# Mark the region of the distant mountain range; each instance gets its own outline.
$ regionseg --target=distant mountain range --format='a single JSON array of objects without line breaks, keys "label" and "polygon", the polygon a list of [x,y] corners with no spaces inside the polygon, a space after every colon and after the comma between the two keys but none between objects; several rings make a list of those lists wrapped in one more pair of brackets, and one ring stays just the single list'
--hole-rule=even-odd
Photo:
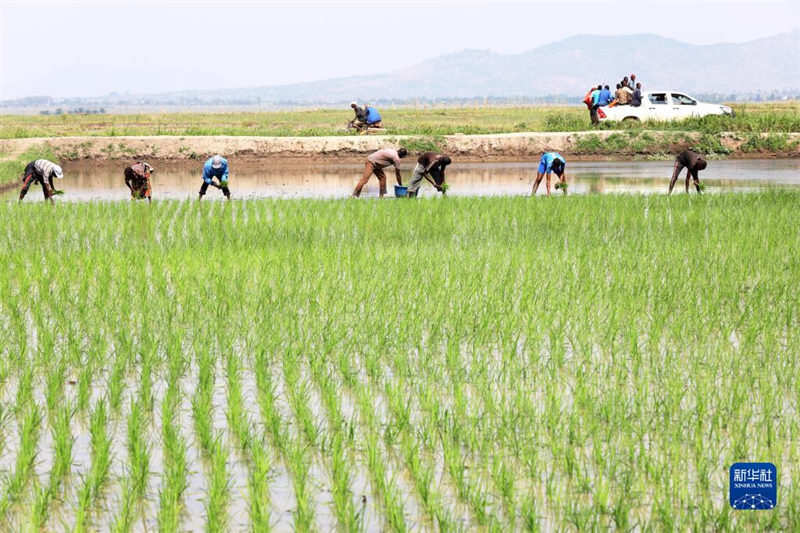
[{"label": "distant mountain range", "polygon": [[620,36],[577,35],[518,54],[500,54],[485,50],[467,50],[430,59],[410,68],[399,71],[269,87],[222,89],[206,91],[194,90],[146,95],[116,95],[58,100],[41,97],[0,103],[6,107],[14,105],[151,105],[299,105],[340,104],[353,100],[377,102],[477,98],[510,99],[563,98],[569,102],[581,97],[590,86],[600,83],[613,85],[626,75],[635,73],[645,88],[674,88],[697,94],[782,94],[792,96],[800,95],[800,29],[741,44],[692,45],[651,34]]}]

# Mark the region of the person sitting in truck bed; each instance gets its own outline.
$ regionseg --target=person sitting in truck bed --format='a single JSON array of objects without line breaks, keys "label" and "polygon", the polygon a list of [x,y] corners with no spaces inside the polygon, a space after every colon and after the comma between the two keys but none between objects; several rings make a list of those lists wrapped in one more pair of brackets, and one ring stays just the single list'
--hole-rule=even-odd
[{"label": "person sitting in truck bed", "polygon": [[641,106],[642,100],[641,83],[636,83],[636,87],[631,96],[631,104],[633,107],[637,107]]},{"label": "person sitting in truck bed", "polygon": [[603,89],[599,93],[598,103],[600,107],[607,106],[613,101],[613,97],[610,90],[608,85],[605,85]]},{"label": "person sitting in truck bed", "polygon": [[619,105],[629,105],[630,103],[632,92],[626,85],[617,84],[616,88],[614,101],[608,106],[613,107]]}]

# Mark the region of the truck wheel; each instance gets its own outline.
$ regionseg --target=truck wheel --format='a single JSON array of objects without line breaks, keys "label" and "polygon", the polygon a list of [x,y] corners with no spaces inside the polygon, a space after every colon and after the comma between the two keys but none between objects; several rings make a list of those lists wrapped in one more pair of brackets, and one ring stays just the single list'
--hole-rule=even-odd
[{"label": "truck wheel", "polygon": [[622,119],[623,122],[638,122],[641,120],[637,117],[631,116],[629,116]]}]

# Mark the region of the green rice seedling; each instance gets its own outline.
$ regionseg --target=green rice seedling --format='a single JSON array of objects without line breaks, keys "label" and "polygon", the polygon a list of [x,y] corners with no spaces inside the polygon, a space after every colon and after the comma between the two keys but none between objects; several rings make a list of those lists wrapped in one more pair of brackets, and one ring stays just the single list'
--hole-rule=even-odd
[{"label": "green rice seedling", "polygon": [[288,387],[290,391],[290,395],[289,399],[294,413],[303,432],[310,445],[314,446],[317,441],[319,433],[314,417],[309,406],[309,392],[305,383],[300,381],[300,372],[297,359],[292,356],[284,358],[284,370]]},{"label": "green rice seedling", "polygon": [[0,501],[0,520],[5,519],[10,509],[19,499],[23,491],[28,484],[34,472],[34,466],[37,453],[36,447],[42,418],[38,407],[35,403],[31,403],[27,410],[22,414],[19,429],[20,441],[16,456],[14,470],[7,479],[3,488],[3,495]]},{"label": "green rice seedling", "polygon": [[121,480],[122,488],[121,500],[113,524],[113,531],[118,532],[126,532],[132,529],[138,506],[146,494],[149,473],[151,450],[145,433],[146,423],[144,408],[140,402],[131,397],[130,408],[127,419],[127,437],[126,442],[128,454],[125,477]]},{"label": "green rice seedling", "polygon": [[314,517],[314,513],[309,475],[309,461],[307,455],[307,446],[298,440],[292,441],[286,453],[290,469],[292,473],[296,502],[296,507],[293,516],[295,529],[299,531],[311,531],[313,526]]},{"label": "green rice seedling", "polygon": [[0,403],[0,454],[2,454],[6,445],[7,441],[7,426],[10,417],[8,407]]},{"label": "green rice seedling", "polygon": [[250,500],[248,510],[254,531],[267,531],[271,530],[270,519],[271,515],[270,502],[270,496],[268,488],[271,463],[263,437],[255,435],[245,411],[240,379],[241,367],[241,362],[232,350],[228,355],[226,367],[228,390],[227,404],[228,408],[227,418],[241,449],[248,459],[250,468],[249,473],[248,486]]},{"label": "green rice seedling", "polygon": [[522,525],[525,531],[533,532],[537,532],[541,529],[539,520],[541,518],[537,515],[536,506],[536,500],[534,494],[528,494],[522,500],[520,507],[520,513],[522,521]]},{"label": "green rice seedling", "polygon": [[79,489],[78,502],[75,519],[75,531],[88,531],[89,514],[100,496],[103,488],[107,483],[112,460],[111,453],[111,442],[107,427],[107,410],[105,401],[98,401],[90,417],[91,451],[91,466]]},{"label": "green rice seedling", "polygon": [[196,393],[192,398],[192,408],[196,431],[200,442],[200,446],[204,453],[210,455],[213,450],[214,436],[212,424],[212,416],[213,402],[212,398],[213,390],[213,372],[210,359],[204,358],[199,361],[199,368],[198,383]]},{"label": "green rice seedling", "polygon": [[254,531],[271,531],[271,502],[268,487],[271,463],[263,442],[254,443],[248,488],[250,497],[249,516]]},{"label": "green rice seedling", "polygon": [[153,366],[155,363],[155,356],[150,349],[144,349],[141,354],[139,364],[140,375],[138,383],[139,385],[139,400],[142,404],[143,409],[148,413],[152,412],[154,400],[152,389],[152,380]]},{"label": "green rice seedling", "polygon": [[112,529],[115,533],[125,533],[132,530],[135,518],[136,500],[134,488],[131,479],[126,477],[122,483],[122,494],[121,501],[113,522]]},{"label": "green rice seedling", "polygon": [[227,471],[226,463],[228,451],[220,439],[213,441],[211,456],[211,471],[205,508],[206,514],[206,530],[212,532],[225,531],[227,522],[227,508],[230,498],[230,480]]},{"label": "green rice seedling", "polygon": [[31,519],[31,523],[38,529],[44,528],[49,516],[49,508],[52,501],[57,498],[66,478],[70,472],[72,464],[72,454],[74,439],[71,432],[72,420],[74,408],[68,403],[60,406],[55,412],[51,413],[51,430],[53,445],[53,463],[50,469],[47,484],[36,488],[34,492],[34,500]]},{"label": "green rice seedling", "polygon": [[45,398],[48,412],[51,413],[60,405],[63,399],[64,387],[66,383],[66,363],[64,359],[59,359],[54,368],[50,369],[45,378],[46,384],[46,394]]},{"label": "green rice seedling", "polygon": [[498,488],[500,498],[503,503],[508,522],[513,525],[515,522],[516,506],[516,481],[514,472],[502,458],[495,456],[494,459],[492,475],[494,479],[495,484]]},{"label": "green rice seedling", "polygon": [[340,527],[347,531],[362,531],[362,514],[355,505],[351,488],[352,478],[341,433],[335,433],[331,445],[332,490],[333,508]]},{"label": "green rice seedling", "polygon": [[188,454],[188,445],[179,430],[178,409],[180,393],[177,380],[177,375],[171,373],[169,382],[161,408],[163,454],[164,471],[161,489],[159,495],[159,512],[158,517],[159,529],[163,531],[179,531],[181,527],[181,515],[184,507],[182,497],[188,485],[187,480],[187,474],[189,470]]},{"label": "green rice seedling", "polygon": [[122,403],[122,396],[125,389],[124,380],[127,368],[127,362],[125,358],[121,357],[117,357],[114,361],[110,376],[108,382],[108,389],[109,405],[114,413],[118,413]]},{"label": "green rice seedling", "polygon": [[84,358],[79,355],[74,356],[75,363],[72,363],[81,370],[76,370],[77,376],[76,408],[79,415],[86,414],[90,407],[91,393],[96,371],[93,360],[90,355]]},{"label": "green rice seedling", "polygon": [[143,407],[140,402],[131,399],[131,405],[127,421],[128,474],[130,481],[130,487],[137,499],[144,497],[147,486],[147,479],[149,474],[150,458],[150,447],[146,435],[146,421]]},{"label": "green rice seedling", "polygon": [[250,423],[246,416],[241,388],[240,371],[241,373],[241,363],[236,355],[231,351],[227,358],[226,366],[227,382],[227,411],[226,415],[228,424],[232,429],[233,434],[236,438],[240,447],[247,455],[250,451],[253,438],[251,431]]},{"label": "green rice seedling", "polygon": [[17,416],[21,415],[25,409],[29,407],[33,401],[33,390],[34,366],[28,361],[23,361],[22,371],[20,375],[16,392],[15,406],[14,409]]},{"label": "green rice seedling", "polygon": [[388,477],[387,468],[378,443],[377,437],[374,431],[370,431],[366,436],[366,445],[367,465],[377,492],[383,503],[388,528],[394,531],[405,531],[407,528],[403,503],[394,480]]}]

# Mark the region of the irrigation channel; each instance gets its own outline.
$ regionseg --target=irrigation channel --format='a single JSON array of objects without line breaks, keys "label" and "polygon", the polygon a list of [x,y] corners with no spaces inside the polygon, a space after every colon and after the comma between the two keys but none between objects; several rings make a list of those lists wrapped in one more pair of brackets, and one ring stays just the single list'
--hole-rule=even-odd
[{"label": "irrigation channel", "polygon": [[[347,197],[364,170],[361,164],[301,165],[281,166],[271,162],[238,164],[231,158],[231,188],[235,198],[279,197],[284,198],[317,197]],[[673,168],[671,161],[611,162],[568,162],[567,169],[570,194],[605,193],[657,193],[666,192]],[[708,168],[699,175],[708,192],[756,190],[772,187],[800,187],[800,159],[710,160]],[[447,179],[451,187],[447,194],[458,196],[529,195],[538,164],[534,162],[509,162],[505,163],[455,163],[447,170]],[[62,200],[121,200],[129,197],[122,175],[122,164],[75,162],[64,164],[66,179],[58,185],[67,191]],[[154,164],[157,170],[152,178],[154,199],[183,199],[198,194],[202,162]],[[373,177],[362,192],[363,197],[378,196],[378,181]],[[404,180],[408,180],[415,162],[408,158],[402,168]],[[431,185],[424,182],[419,196],[430,196],[436,194]],[[393,189],[394,173],[390,167],[387,171],[387,182],[390,196]],[[41,194],[35,187],[27,198],[41,202]],[[210,188],[207,199],[222,199],[220,192]],[[678,192],[683,192],[685,173],[684,169],[676,186]],[[539,194],[545,192],[543,181]]]}]

